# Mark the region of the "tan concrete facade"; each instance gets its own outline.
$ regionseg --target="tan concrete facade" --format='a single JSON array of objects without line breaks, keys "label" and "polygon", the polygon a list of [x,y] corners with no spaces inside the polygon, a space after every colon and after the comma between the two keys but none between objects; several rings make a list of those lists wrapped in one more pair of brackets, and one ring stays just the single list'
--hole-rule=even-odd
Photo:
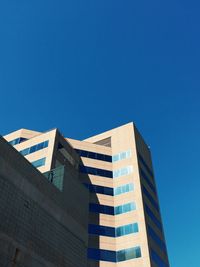
[{"label": "tan concrete facade", "polygon": [[[134,203],[136,209],[116,215],[90,212],[89,219],[89,224],[104,226],[115,228],[136,223],[138,224],[139,231],[115,237],[91,234],[89,238],[89,248],[107,251],[119,251],[139,247],[142,256],[117,262],[108,261],[102,260],[98,261],[93,259],[89,260],[88,266],[98,266],[103,267],[118,266],[125,267],[129,266],[138,267],[159,267],[162,261],[165,267],[169,266],[165,244],[159,207],[149,148],[145,143],[133,123],[128,124],[86,139],[82,141],[66,138],[69,153],[62,152],[63,148],[57,149],[60,146],[56,143],[57,129],[45,133],[41,133],[27,130],[19,130],[4,137],[9,141],[22,136],[28,139],[30,139],[14,146],[18,151],[44,141],[49,140],[49,146],[26,156],[30,162],[46,157],[45,165],[38,168],[42,173],[48,171],[56,167],[56,161],[61,162],[58,164],[63,164],[60,153],[70,161],[70,153],[75,153],[73,149],[87,151],[101,154],[111,156],[113,160],[109,162],[102,160],[86,157],[77,158],[76,162],[70,162],[75,168],[79,165],[112,172],[113,176],[119,176],[110,178],[92,174],[86,174],[80,173],[80,178],[83,183],[114,189],[129,184],[133,184],[133,190],[116,195],[110,195],[99,193],[90,193],[90,203],[114,207],[120,206],[129,203]],[[126,156],[114,161],[115,156],[126,151]],[[63,139],[60,135],[59,140]],[[127,170],[122,172],[123,168]]]}]

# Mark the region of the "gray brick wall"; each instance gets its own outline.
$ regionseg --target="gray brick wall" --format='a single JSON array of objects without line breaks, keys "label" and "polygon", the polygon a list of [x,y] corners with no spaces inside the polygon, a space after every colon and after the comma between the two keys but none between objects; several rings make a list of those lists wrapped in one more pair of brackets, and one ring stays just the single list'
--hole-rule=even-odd
[{"label": "gray brick wall", "polygon": [[[87,237],[86,233],[87,229],[84,229],[82,225],[87,225],[87,213],[83,214],[82,210],[76,217],[73,213],[73,208],[70,202],[71,194],[62,193],[47,181],[45,177],[36,170],[16,151],[7,144],[4,140],[0,140],[0,267],[16,266],[21,267],[87,267]],[[74,189],[73,194],[81,194],[83,198],[86,191],[83,191],[79,184],[76,191],[76,182],[71,185]],[[84,205],[83,201],[82,203],[73,203],[76,207],[76,212],[81,209],[88,206],[87,201]],[[76,222],[74,218],[79,218],[81,213],[80,222]],[[70,188],[70,181],[68,181],[68,188]]]}]

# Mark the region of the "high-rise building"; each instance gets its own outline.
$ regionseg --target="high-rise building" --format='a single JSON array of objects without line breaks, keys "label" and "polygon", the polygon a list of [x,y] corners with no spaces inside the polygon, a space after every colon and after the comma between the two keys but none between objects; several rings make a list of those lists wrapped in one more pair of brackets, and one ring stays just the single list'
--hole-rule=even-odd
[{"label": "high-rise building", "polygon": [[[136,267],[169,267],[169,264],[159,205],[154,175],[152,165],[150,149],[146,144],[133,123],[129,123],[122,126],[91,137],[81,141],[62,137],[56,129],[43,133],[23,129],[10,134],[4,137],[12,145],[56,186],[62,191],[63,185],[63,181],[57,178],[56,173],[65,168],[72,166],[75,171],[79,170],[79,179],[90,192],[89,205],[88,230],[88,266],[93,267],[99,266],[104,267],[120,266],[125,267],[131,266]],[[79,155],[79,160],[74,160],[77,154]]]}]

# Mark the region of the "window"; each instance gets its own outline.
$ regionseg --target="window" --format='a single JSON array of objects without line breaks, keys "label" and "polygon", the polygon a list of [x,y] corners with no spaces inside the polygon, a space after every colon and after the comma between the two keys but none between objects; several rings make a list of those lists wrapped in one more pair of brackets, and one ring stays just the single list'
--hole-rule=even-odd
[{"label": "window", "polygon": [[33,166],[37,168],[45,165],[46,158],[42,158],[33,162],[31,162]]},{"label": "window", "polygon": [[141,250],[139,246],[137,247],[131,248],[122,250],[117,252],[117,262],[125,261],[128,260],[141,257]]},{"label": "window", "polygon": [[91,234],[101,236],[118,237],[138,232],[138,224],[136,223],[131,224],[122,226],[116,228],[112,227],[97,225],[89,224],[88,229],[89,234]]},{"label": "window", "polygon": [[48,180],[51,183],[61,191],[63,190],[63,183],[65,171],[65,167],[66,166],[62,165],[55,168],[56,169],[51,169],[51,170],[44,173],[43,174]]},{"label": "window", "polygon": [[126,204],[114,207],[112,206],[103,205],[91,203],[89,205],[89,211],[92,212],[105,214],[112,215],[116,215],[129,212],[135,210],[136,208],[136,206],[134,202],[130,202],[132,203],[126,203]]},{"label": "window", "polygon": [[127,175],[133,172],[133,167],[131,166],[126,166],[128,167],[124,167],[120,169],[118,169],[113,171],[113,178],[117,178],[118,177]]},{"label": "window", "polygon": [[80,165],[79,167],[79,171],[82,173],[84,173],[94,175],[110,178],[116,178],[118,177],[127,175],[133,172],[133,170],[132,166],[123,167],[123,168],[112,171],[100,169],[87,166]]},{"label": "window", "polygon": [[90,158],[93,159],[100,160],[108,162],[112,162],[112,156],[99,153],[87,151],[78,149],[75,149],[76,152],[82,157]]},{"label": "window", "polygon": [[125,184],[125,185],[114,188],[114,195],[118,195],[132,191],[133,191],[134,187],[133,183],[129,183],[131,184]]},{"label": "window", "polygon": [[132,259],[141,257],[141,250],[139,246],[138,246],[136,247],[135,247],[118,251],[112,251],[99,249],[89,248],[88,251],[88,258],[98,261],[118,262],[124,261]]},{"label": "window", "polygon": [[113,188],[100,186],[96,185],[88,184],[84,184],[89,190],[91,193],[97,193],[102,194],[109,195],[113,196],[114,192],[113,193]]},{"label": "window", "polygon": [[132,183],[123,185],[124,186],[120,186],[115,188],[105,187],[97,185],[87,184],[85,183],[84,185],[88,188],[91,193],[96,193],[108,195],[115,196],[113,195],[118,195],[132,191],[133,191],[134,187]]},{"label": "window", "polygon": [[22,150],[19,152],[24,156],[25,156],[29,154],[33,153],[37,151],[45,148],[49,146],[48,145],[49,141],[48,140],[43,142],[30,147]]},{"label": "window", "polygon": [[131,157],[131,150],[127,150],[129,151],[122,152],[112,156],[112,162],[116,162],[121,160],[126,159]]},{"label": "window", "polygon": [[13,146],[17,144],[21,143],[27,140],[27,138],[22,137],[18,137],[20,138],[17,138],[11,141],[9,141],[9,145],[10,144]]},{"label": "window", "polygon": [[79,166],[79,170],[82,174],[83,173],[94,175],[105,177],[110,178],[112,178],[112,171],[105,170],[91,167],[81,165]]}]

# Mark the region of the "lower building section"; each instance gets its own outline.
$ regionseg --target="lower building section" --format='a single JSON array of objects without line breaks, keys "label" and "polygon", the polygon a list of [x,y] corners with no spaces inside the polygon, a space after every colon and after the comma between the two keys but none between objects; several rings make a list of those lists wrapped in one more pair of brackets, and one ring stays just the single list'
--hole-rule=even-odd
[{"label": "lower building section", "polygon": [[[42,174],[38,171],[22,156],[3,140],[1,138],[0,143],[0,267],[6,267],[10,266],[23,267],[78,267],[87,266],[87,211],[88,207],[87,198],[87,191],[84,186],[73,181],[73,187],[75,197],[77,188],[77,197],[83,197],[85,201],[76,205],[77,210],[77,214],[73,214],[73,208],[66,202],[70,203],[70,194],[65,194],[65,185],[63,188],[63,192],[53,184]],[[66,184],[63,168],[59,173],[63,173],[63,183]],[[75,221],[77,216],[79,216],[79,220]]]}]

